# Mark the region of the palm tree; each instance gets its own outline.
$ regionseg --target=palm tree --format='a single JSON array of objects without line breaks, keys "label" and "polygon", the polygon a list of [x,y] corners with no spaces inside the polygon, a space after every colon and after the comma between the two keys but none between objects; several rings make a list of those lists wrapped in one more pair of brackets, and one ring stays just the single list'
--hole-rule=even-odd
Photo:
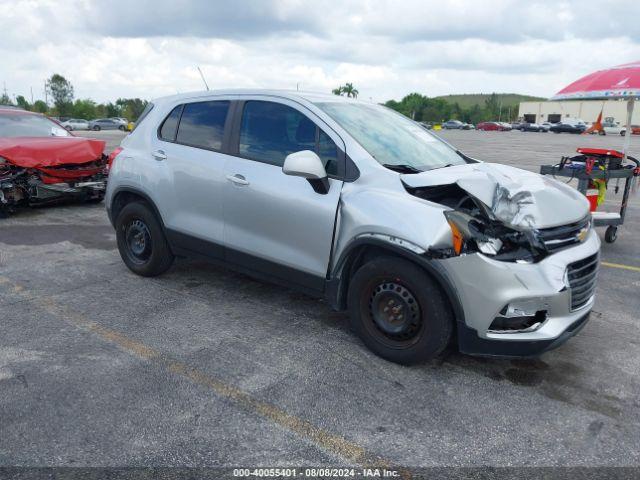
[{"label": "palm tree", "polygon": [[346,83],[344,87],[342,87],[342,91],[349,97],[357,98],[359,92],[358,91],[353,85],[352,83]]},{"label": "palm tree", "polygon": [[359,92],[358,91],[353,85],[352,83],[347,83],[343,86],[340,86],[332,90],[332,94],[343,96],[341,95],[345,94],[349,97],[357,98]]}]

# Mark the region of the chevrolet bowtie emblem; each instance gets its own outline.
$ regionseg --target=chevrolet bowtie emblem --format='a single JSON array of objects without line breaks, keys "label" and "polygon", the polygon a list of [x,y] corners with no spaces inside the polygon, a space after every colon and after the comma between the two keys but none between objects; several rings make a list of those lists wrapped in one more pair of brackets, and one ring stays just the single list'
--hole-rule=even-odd
[{"label": "chevrolet bowtie emblem", "polygon": [[582,228],[584,229],[581,229],[577,236],[578,240],[581,242],[583,242],[586,238],[588,233],[588,229],[586,228]]}]

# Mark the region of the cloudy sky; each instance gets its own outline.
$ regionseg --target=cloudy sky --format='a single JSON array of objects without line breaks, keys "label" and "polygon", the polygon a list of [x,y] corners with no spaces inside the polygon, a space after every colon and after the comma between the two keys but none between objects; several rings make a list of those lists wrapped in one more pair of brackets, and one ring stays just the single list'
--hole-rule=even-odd
[{"label": "cloudy sky", "polygon": [[362,98],[383,101],[415,91],[431,96],[453,93],[510,92],[548,96],[589,71],[640,59],[640,0],[618,0],[615,4],[601,1],[469,0],[406,0],[402,1],[370,0],[312,1],[290,0],[219,1],[211,0],[78,0],[32,1],[0,0],[0,85],[12,96],[21,94],[30,99],[32,86],[35,99],[43,97],[43,80],[56,71],[74,83],[76,97],[105,101],[121,97],[149,98],[204,88],[196,67],[200,65],[211,88],[247,87],[300,89],[327,92],[343,82],[354,82]]}]

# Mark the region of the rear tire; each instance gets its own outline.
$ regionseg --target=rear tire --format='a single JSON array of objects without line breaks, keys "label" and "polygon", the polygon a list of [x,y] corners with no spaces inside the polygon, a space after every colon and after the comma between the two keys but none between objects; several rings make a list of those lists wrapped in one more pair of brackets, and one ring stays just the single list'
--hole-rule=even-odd
[{"label": "rear tire", "polygon": [[100,131],[101,129],[101,127],[97,125],[93,127],[93,130],[96,131]]},{"label": "rear tire", "polygon": [[354,275],[349,286],[348,299],[351,326],[353,330],[374,353],[390,361],[406,365],[424,362],[435,357],[443,351],[449,343],[453,332],[453,316],[449,307],[436,283],[421,268],[406,260],[393,257],[380,257],[365,264]]},{"label": "rear tire", "polygon": [[123,132],[126,130],[126,127],[121,125],[121,126],[118,127],[119,130]]},{"label": "rear tire", "polygon": [[154,213],[144,202],[134,202],[126,205],[117,216],[115,223],[118,249],[124,262],[131,271],[142,276],[158,276],[170,268],[174,260],[174,256],[170,249],[161,225]]}]

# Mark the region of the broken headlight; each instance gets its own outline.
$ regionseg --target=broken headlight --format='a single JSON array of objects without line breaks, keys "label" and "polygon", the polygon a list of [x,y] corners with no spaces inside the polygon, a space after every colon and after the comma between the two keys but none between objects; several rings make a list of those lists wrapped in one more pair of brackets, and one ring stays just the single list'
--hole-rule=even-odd
[{"label": "broken headlight", "polygon": [[522,231],[511,228],[498,221],[487,219],[456,210],[450,210],[444,212],[452,233],[453,254],[457,255],[478,252],[502,261],[534,262],[545,255],[545,248],[535,236],[532,231]]}]

